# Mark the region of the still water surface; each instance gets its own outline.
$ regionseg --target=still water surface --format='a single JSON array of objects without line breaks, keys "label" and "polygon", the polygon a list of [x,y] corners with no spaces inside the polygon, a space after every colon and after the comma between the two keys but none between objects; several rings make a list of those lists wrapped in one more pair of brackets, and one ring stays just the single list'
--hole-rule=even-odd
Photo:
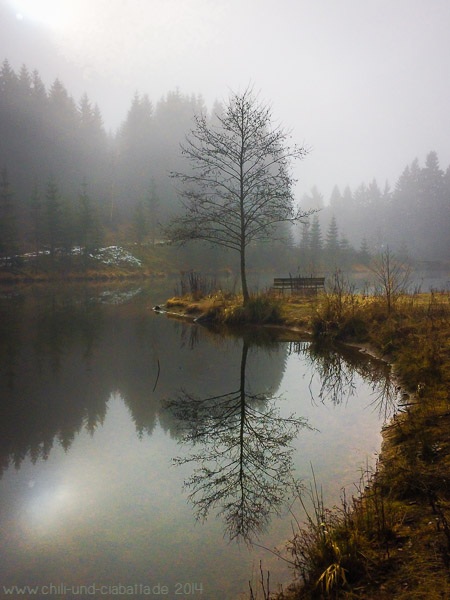
[{"label": "still water surface", "polygon": [[[257,579],[260,559],[274,582],[290,582],[292,575],[283,562],[251,542],[282,548],[291,531],[289,483],[294,479],[311,480],[311,464],[329,505],[338,501],[340,489],[357,481],[367,462],[372,465],[380,444],[380,430],[395,394],[386,367],[367,357],[357,357],[352,353],[320,353],[307,342],[276,340],[273,333],[244,331],[239,335],[224,335],[152,313],[151,306],[168,295],[164,289],[78,287],[33,289],[25,294],[4,294],[0,301],[1,313],[0,536],[0,585],[60,586],[52,597],[79,597],[66,590],[73,586],[115,586],[121,585],[167,586],[169,598],[199,597],[210,599],[248,598],[248,579]],[[119,597],[110,592],[95,597]]]}]

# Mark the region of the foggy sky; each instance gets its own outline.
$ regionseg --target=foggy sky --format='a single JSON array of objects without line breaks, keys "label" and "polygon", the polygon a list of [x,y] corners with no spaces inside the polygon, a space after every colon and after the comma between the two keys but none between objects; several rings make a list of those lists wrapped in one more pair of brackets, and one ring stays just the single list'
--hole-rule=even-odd
[{"label": "foggy sky", "polygon": [[241,91],[250,85],[272,106],[274,117],[293,133],[293,141],[312,147],[312,153],[296,168],[298,198],[316,184],[327,200],[333,185],[356,187],[362,182],[368,183],[375,177],[382,188],[387,179],[393,187],[403,168],[417,156],[422,165],[429,150],[437,151],[442,169],[450,165],[450,115],[449,104],[450,42],[450,0],[0,0],[0,61],[7,57],[16,72],[24,62],[30,70],[37,69],[48,88],[58,76],[77,101],[85,90],[92,102],[98,102],[107,128],[114,131],[125,118],[134,92],[147,93],[153,103],[178,87],[183,94],[202,94],[209,109],[215,100],[226,100],[231,90]]}]

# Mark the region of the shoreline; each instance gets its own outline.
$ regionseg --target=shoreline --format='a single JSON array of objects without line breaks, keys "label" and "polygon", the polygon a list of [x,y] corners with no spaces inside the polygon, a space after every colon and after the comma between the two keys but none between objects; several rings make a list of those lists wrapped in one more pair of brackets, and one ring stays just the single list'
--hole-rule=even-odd
[{"label": "shoreline", "polygon": [[[445,344],[445,331],[436,330],[433,338],[421,321],[427,320],[426,327],[435,325],[429,315],[432,308],[450,326],[450,297],[435,308],[432,292],[420,300],[429,303],[418,316],[414,313],[417,331],[410,335],[409,330],[403,341],[401,326],[394,322],[394,334],[397,338],[383,350],[376,336],[396,315],[388,315],[380,325],[374,319],[375,337],[364,340],[340,335],[346,324],[333,324],[334,339],[355,350],[389,364],[400,393],[407,395],[407,402],[397,405],[396,413],[381,430],[382,440],[377,468],[369,484],[354,504],[352,512],[346,515],[347,524],[340,523],[332,534],[344,548],[342,540],[350,531],[361,538],[359,567],[364,563],[363,574],[353,573],[351,560],[339,559],[343,579],[327,592],[318,585],[318,580],[322,581],[326,570],[320,575],[322,567],[309,573],[309,580],[300,586],[294,584],[278,596],[278,600],[294,600],[298,598],[360,598],[370,600],[408,600],[412,597],[433,599],[450,598],[450,491],[448,483],[450,479],[450,404],[449,392],[450,350]],[[180,318],[203,325],[214,324],[226,325],[201,309],[201,302],[184,299],[178,306],[185,308],[179,312],[166,311],[167,318]],[[308,339],[318,339],[317,322],[311,329],[287,321],[275,323],[262,323],[263,327],[288,331]],[[376,521],[363,533],[357,525],[373,501],[373,496],[382,507],[383,525]],[[432,363],[419,368],[420,354],[429,344],[442,359],[439,374]],[[373,307],[369,306],[365,317],[369,320]],[[219,314],[216,301],[212,316]],[[170,308],[174,308],[178,299],[172,299]],[[406,312],[399,319],[401,323],[406,319]]]}]

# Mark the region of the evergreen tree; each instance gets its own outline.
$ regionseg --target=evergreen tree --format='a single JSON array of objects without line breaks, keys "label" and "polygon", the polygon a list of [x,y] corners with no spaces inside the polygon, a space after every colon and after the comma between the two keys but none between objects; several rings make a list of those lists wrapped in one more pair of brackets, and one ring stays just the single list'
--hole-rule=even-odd
[{"label": "evergreen tree", "polygon": [[46,144],[46,149],[48,157],[50,172],[57,174],[61,192],[65,195],[71,195],[77,192],[77,183],[80,179],[79,132],[79,116],[75,102],[59,79],[56,79],[50,89],[48,101],[48,115],[47,134],[49,138]]},{"label": "evergreen tree", "polygon": [[302,205],[308,210],[319,210],[323,209],[324,205],[324,201],[323,196],[315,185],[311,189],[309,194],[305,194],[302,199]]},{"label": "evergreen tree", "polygon": [[439,161],[436,152],[432,151],[427,155],[425,165],[420,174],[420,200],[421,206],[420,214],[421,218],[418,227],[423,247],[423,253],[429,258],[433,256],[441,258],[449,258],[442,252],[440,239],[444,240],[449,235],[450,217],[450,213],[448,207],[448,199],[445,195],[444,178],[444,174],[439,165]]},{"label": "evergreen tree", "polygon": [[144,207],[143,201],[139,201],[135,207],[132,226],[133,230],[134,238],[137,244],[141,245],[148,233],[148,223],[145,212]]},{"label": "evergreen tree", "polygon": [[337,222],[336,218],[333,214],[326,234],[325,245],[325,249],[327,253],[329,260],[337,260],[337,255],[339,248],[339,236]]},{"label": "evergreen tree", "polygon": [[368,206],[370,201],[369,189],[363,181],[356,189],[353,194],[353,200],[354,208],[358,211],[360,211]]},{"label": "evergreen tree", "polygon": [[342,267],[347,268],[352,264],[353,260],[353,253],[354,255],[353,249],[347,237],[342,236],[339,242],[339,247],[340,263]]},{"label": "evergreen tree", "polygon": [[[442,221],[443,226],[445,227],[445,223],[450,223],[450,165],[446,171],[444,177],[443,204],[444,202]],[[447,234],[441,237],[441,254],[446,257],[450,256],[450,237],[447,229]]]},{"label": "evergreen tree", "polygon": [[310,228],[311,226],[309,221],[305,221],[305,222],[301,224],[301,235],[299,247],[300,255],[300,272],[304,272],[305,276],[309,268],[311,257],[310,242]]},{"label": "evergreen tree", "polygon": [[27,67],[23,64],[19,73],[18,82],[18,90],[22,100],[26,99],[30,99],[32,95],[32,79],[29,72]]},{"label": "evergreen tree", "polygon": [[324,262],[328,265],[326,266],[336,267],[340,265],[339,239],[339,235],[336,217],[333,213],[330,219],[325,237],[325,241],[323,245],[323,254]]},{"label": "evergreen tree", "polygon": [[16,255],[18,248],[18,239],[16,217],[13,202],[13,194],[9,180],[7,171],[5,168],[0,171],[0,251],[2,260],[4,266],[10,266],[16,262]]},{"label": "evergreen tree", "polygon": [[417,159],[405,168],[396,185],[389,211],[390,238],[398,241],[398,224],[401,223],[402,239],[411,240],[415,253],[423,258],[446,257],[446,242],[448,235],[448,224],[450,217],[449,204],[446,200],[444,177],[435,152],[430,152],[427,157],[425,166],[422,170]]},{"label": "evergreen tree", "polygon": [[345,208],[345,210],[352,210],[353,208],[353,194],[350,187],[346,186],[343,193],[342,198],[342,203]]},{"label": "evergreen tree", "polygon": [[154,141],[153,108],[147,96],[141,97],[137,92],[134,97],[126,119],[119,131],[117,138],[117,155],[118,195],[127,199],[129,205],[133,206],[145,196],[150,175],[153,171],[154,156],[157,151]]},{"label": "evergreen tree", "polygon": [[385,205],[390,203],[391,198],[391,194],[392,194],[390,186],[388,181],[386,181],[385,184],[383,191],[382,198]]},{"label": "evergreen tree", "polygon": [[0,71],[0,99],[4,102],[11,102],[15,100],[17,96],[18,80],[17,76],[14,71],[11,67],[9,62],[6,58],[2,64]]},{"label": "evergreen tree", "polygon": [[368,266],[370,262],[370,257],[371,259],[369,245],[365,236],[362,240],[360,248],[359,256],[359,260],[360,260],[362,264]]},{"label": "evergreen tree", "polygon": [[43,209],[42,199],[37,182],[35,182],[33,188],[30,200],[30,213],[31,231],[30,229],[32,247],[35,255],[35,268],[37,268],[39,263],[39,256],[42,246],[44,232]]},{"label": "evergreen tree", "polygon": [[414,160],[411,166],[407,165],[397,181],[392,199],[391,208],[389,212],[388,227],[388,235],[389,239],[394,239],[395,234],[398,236],[399,223],[401,223],[402,231],[405,236],[417,240],[417,233],[414,227],[419,204],[418,197],[418,185],[420,170],[417,160]]},{"label": "evergreen tree", "polygon": [[323,243],[320,223],[317,215],[314,215],[312,219],[310,234],[310,262],[312,270],[316,271],[320,264],[322,259]]},{"label": "evergreen tree", "polygon": [[77,224],[76,211],[73,201],[68,198],[61,198],[61,236],[60,238],[59,247],[65,257],[65,265],[71,267],[72,261],[73,249],[76,243],[78,230]]},{"label": "evergreen tree", "polygon": [[16,163],[15,149],[17,142],[18,127],[20,127],[20,113],[18,109],[18,78],[7,60],[4,60],[0,70],[0,164],[11,171],[12,165]]},{"label": "evergreen tree", "polygon": [[[101,114],[97,105],[92,105],[86,93],[82,95],[78,108],[78,114],[79,126],[77,136],[76,158],[78,162],[79,168],[78,174],[79,178],[85,181],[89,181],[91,190],[93,189],[96,196],[98,197],[106,187],[108,178],[107,173],[108,160],[107,145],[107,138],[104,129]],[[102,197],[106,197],[105,192]]]},{"label": "evergreen tree", "polygon": [[136,92],[133,98],[131,106],[128,112],[126,120],[120,129],[118,139],[120,148],[122,153],[131,154],[134,160],[142,161],[145,157],[143,154],[148,148],[152,132],[153,120],[153,111],[151,103],[146,95],[142,97]]},{"label": "evergreen tree", "polygon": [[56,252],[58,246],[61,242],[63,230],[62,215],[62,204],[59,195],[58,187],[53,179],[50,179],[47,186],[45,201],[45,238],[51,258],[54,259]]},{"label": "evergreen tree", "polygon": [[[53,165],[53,144],[51,140],[52,136],[53,124],[49,109],[46,89],[38,73],[35,69],[31,75],[30,106],[25,130],[22,133],[25,143],[20,155],[19,160],[27,163],[29,176],[24,182],[23,192],[26,198],[30,196],[30,191],[38,184],[44,190],[49,172],[56,172],[57,168]],[[40,152],[35,152],[38,147]]]},{"label": "evergreen tree", "polygon": [[33,70],[31,78],[31,94],[33,98],[35,106],[39,104],[42,106],[46,105],[47,99],[47,94],[46,89],[39,74],[37,70]]},{"label": "evergreen tree", "polygon": [[336,212],[340,211],[342,207],[342,203],[343,199],[340,191],[338,186],[334,186],[330,196],[329,203],[330,208],[331,208]]},{"label": "evergreen tree", "polygon": [[77,242],[80,246],[83,258],[83,263],[85,267],[88,261],[89,255],[97,250],[101,243],[101,231],[97,211],[92,200],[87,191],[87,183],[83,182],[81,191],[78,197],[78,203],[77,218],[78,222],[77,233]]},{"label": "evergreen tree", "polygon": [[156,184],[154,178],[152,178],[149,189],[145,198],[146,202],[147,213],[148,231],[152,245],[155,244],[158,222],[160,206],[160,201],[156,189]]}]

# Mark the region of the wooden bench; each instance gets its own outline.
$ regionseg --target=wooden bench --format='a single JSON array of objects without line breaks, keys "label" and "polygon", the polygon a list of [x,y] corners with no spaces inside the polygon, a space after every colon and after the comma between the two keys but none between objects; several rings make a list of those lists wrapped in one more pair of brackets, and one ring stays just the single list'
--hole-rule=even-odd
[{"label": "wooden bench", "polygon": [[317,294],[318,290],[324,289],[325,281],[325,277],[289,277],[285,278],[274,278],[273,289],[280,292],[290,291],[291,293],[304,294]]}]

